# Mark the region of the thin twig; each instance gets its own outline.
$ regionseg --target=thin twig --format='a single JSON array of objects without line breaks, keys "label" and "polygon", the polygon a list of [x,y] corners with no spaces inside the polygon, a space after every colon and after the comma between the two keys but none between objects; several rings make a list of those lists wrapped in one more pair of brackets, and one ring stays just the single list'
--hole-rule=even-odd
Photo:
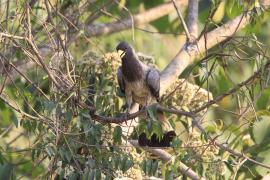
[{"label": "thin twig", "polygon": [[218,96],[213,100],[211,100],[204,105],[198,108],[193,111],[192,112],[196,114],[197,113],[203,110],[216,103],[220,101],[224,98],[234,93],[238,90],[244,86],[245,86],[251,83],[257,79],[263,72],[263,71],[267,70],[267,69],[270,65],[270,60],[269,60],[264,67],[261,68],[257,71],[252,74],[254,75],[252,75],[244,81],[236,85],[235,86],[235,87],[231,89],[227,92],[219,96]]},{"label": "thin twig", "polygon": [[191,40],[191,36],[189,32],[189,29],[188,29],[184,19],[181,13],[180,8],[179,10],[176,4],[175,0],[172,0],[174,6],[176,10],[178,16],[180,20],[180,21],[182,24],[184,28],[184,30],[186,34],[188,42]]},{"label": "thin twig", "polygon": [[[240,157],[244,158],[253,163],[260,166],[265,168],[270,169],[270,166],[263,163],[261,163],[251,158],[250,158],[243,153],[240,153],[235,151],[227,146],[223,145],[225,144],[220,143],[215,140],[214,139],[215,145],[216,145],[223,150],[224,150],[238,157]],[[207,133],[202,126],[201,126],[199,121],[195,115],[193,117],[193,122],[196,127],[198,127],[199,130],[203,133],[207,135]],[[208,135],[208,138],[212,140],[210,141],[213,141],[213,138]]]}]

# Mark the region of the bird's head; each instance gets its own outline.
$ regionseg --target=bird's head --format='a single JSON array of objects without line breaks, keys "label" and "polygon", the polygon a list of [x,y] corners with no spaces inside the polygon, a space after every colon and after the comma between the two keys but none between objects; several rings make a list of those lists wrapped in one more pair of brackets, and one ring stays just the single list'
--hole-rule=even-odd
[{"label": "bird's head", "polygon": [[126,53],[131,52],[132,52],[132,48],[127,42],[123,41],[121,42],[117,45],[116,49],[121,59],[123,56],[125,56]]}]

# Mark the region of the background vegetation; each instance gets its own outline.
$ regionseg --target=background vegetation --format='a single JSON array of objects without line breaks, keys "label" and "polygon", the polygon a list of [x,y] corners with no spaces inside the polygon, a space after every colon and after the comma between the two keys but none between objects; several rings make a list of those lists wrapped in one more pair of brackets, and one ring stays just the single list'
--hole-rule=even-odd
[{"label": "background vegetation", "polygon": [[[128,177],[140,179],[153,176],[165,179],[187,178],[226,179],[254,179],[269,176],[270,162],[270,149],[269,74],[270,16],[267,6],[261,6],[262,1],[212,0],[199,0],[197,40],[186,43],[186,33],[184,29],[184,22],[180,20],[172,1],[160,0],[151,1],[103,0],[5,0],[0,2],[0,123],[0,179],[107,179]],[[124,40],[130,43],[140,54],[142,61],[156,65],[161,72],[182,47],[196,47],[198,42],[217,37],[207,37],[207,33],[235,19],[242,13],[249,17],[245,27],[240,24],[230,37],[211,48],[204,48],[188,65],[176,81],[172,79],[172,84],[163,95],[161,105],[166,113],[166,118],[178,135],[172,143],[172,148],[163,149],[138,147],[136,140],[141,131],[161,134],[162,125],[155,121],[156,106],[147,109],[148,115],[143,117],[138,125],[135,120],[129,120],[125,123],[109,123],[122,121],[120,117],[125,103],[123,96],[119,91],[115,75],[121,61],[115,52],[116,45]],[[179,0],[175,2],[181,15],[188,19],[188,0]],[[154,9],[167,4],[167,10],[159,11]],[[145,12],[154,12],[150,19]],[[189,58],[180,60],[189,62]],[[187,52],[195,52],[188,48]]]}]

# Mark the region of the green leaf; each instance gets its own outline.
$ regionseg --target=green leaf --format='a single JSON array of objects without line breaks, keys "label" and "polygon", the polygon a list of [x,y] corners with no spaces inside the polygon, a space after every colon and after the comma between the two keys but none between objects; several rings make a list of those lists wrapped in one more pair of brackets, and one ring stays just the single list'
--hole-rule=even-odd
[{"label": "green leaf", "polygon": [[231,19],[235,18],[238,15],[243,11],[243,9],[242,5],[238,4],[241,3],[236,0],[227,0],[226,5],[225,11],[226,11],[227,16]]},{"label": "green leaf", "polygon": [[66,149],[65,154],[65,158],[70,164],[72,157],[72,155],[70,151],[69,150],[67,151]]},{"label": "green leaf", "polygon": [[152,120],[157,120],[156,117],[156,115],[157,111],[156,106],[152,105],[153,106],[149,106],[147,110],[147,113]]},{"label": "green leaf", "polygon": [[94,180],[95,174],[96,173],[95,170],[91,170],[88,175],[88,180]]},{"label": "green leaf", "polygon": [[270,116],[263,116],[259,117],[260,121],[257,122],[253,125],[252,136],[255,142],[258,144],[264,143],[264,146],[265,144],[270,142],[270,130],[269,132],[270,126]]},{"label": "green leaf", "polygon": [[155,133],[159,139],[161,139],[163,135],[162,127],[160,122],[158,121],[152,121],[154,122],[153,125],[152,133],[150,134],[154,134]]},{"label": "green leaf", "polygon": [[268,88],[266,89],[263,91],[262,90],[262,94],[259,98],[256,103],[257,108],[260,109],[264,109],[268,106],[266,105],[269,105],[270,89]]},{"label": "green leaf", "polygon": [[147,175],[152,175],[150,174],[151,172],[152,167],[153,163],[152,160],[147,160],[146,163],[146,171],[145,172]]},{"label": "green leaf", "polygon": [[14,112],[11,114],[11,119],[17,128],[18,128],[19,124],[19,121],[17,117]]},{"label": "green leaf", "polygon": [[24,57],[24,52],[23,54],[22,50],[18,49],[16,49],[15,54],[16,58],[19,59],[23,59]]},{"label": "green leaf", "polygon": [[147,167],[146,169],[147,163],[146,164],[147,160],[143,160],[142,164],[141,162],[141,167],[144,173],[146,174],[146,173]]},{"label": "green leaf", "polygon": [[97,180],[101,180],[101,171],[98,169],[96,169],[96,170],[95,174],[96,172],[95,179]]},{"label": "green leaf", "polygon": [[88,180],[89,178],[90,170],[88,169],[86,169],[83,174],[82,176],[82,180]]},{"label": "green leaf", "polygon": [[89,159],[88,162],[89,167],[91,168],[95,168],[97,164],[96,163],[94,159]]},{"label": "green leaf", "polygon": [[112,175],[108,174],[107,176],[106,174],[105,180],[113,180]]},{"label": "green leaf", "polygon": [[24,129],[25,127],[25,130],[31,132],[35,132],[36,129],[38,124],[37,123],[36,121],[29,121],[25,119],[21,121],[21,124]]},{"label": "green leaf", "polygon": [[128,7],[130,7],[132,9],[137,9],[142,2],[142,0],[138,0],[134,1],[126,1]]},{"label": "green leaf", "polygon": [[[31,153],[32,162],[33,160],[34,162],[36,155],[35,157],[36,153],[36,149],[33,149]],[[1,157],[1,153],[0,155]]]},{"label": "green leaf", "polygon": [[159,161],[156,161],[154,162],[153,163],[151,171],[151,175],[154,176],[157,174],[159,163],[158,165]]},{"label": "green leaf", "polygon": [[[261,152],[257,154],[257,156],[256,160],[261,163],[266,164],[270,164],[270,150],[268,149],[267,151]],[[255,168],[256,170],[262,177],[269,173],[269,169],[267,169],[265,168],[260,166],[256,166]]]},{"label": "green leaf", "polygon": [[56,155],[56,149],[52,146],[47,146],[46,149],[46,151],[50,157],[52,157]]},{"label": "green leaf", "polygon": [[4,162],[4,157],[0,151],[0,164],[2,164],[3,166]]},{"label": "green leaf", "polygon": [[256,115],[259,116],[270,116],[270,111],[266,110],[260,110],[256,112]]},{"label": "green leaf", "polygon": [[77,173],[76,172],[72,172],[68,177],[68,180],[77,180],[79,178]]},{"label": "green leaf", "polygon": [[214,122],[207,124],[207,126],[205,128],[206,132],[209,133],[215,133],[217,129],[217,126],[215,122]]},{"label": "green leaf", "polygon": [[219,93],[223,93],[227,92],[230,88],[230,84],[225,73],[224,69],[222,68],[220,68],[219,71],[219,75],[217,79],[217,82],[216,82],[218,86],[219,90]]},{"label": "green leaf", "polygon": [[44,107],[48,112],[52,112],[52,109],[53,111],[56,107],[56,103],[52,101],[44,101]]},{"label": "green leaf", "polygon": [[10,123],[10,113],[11,115],[10,111],[11,113],[10,109],[6,108],[5,105],[0,102],[1,116],[1,125],[9,125]]},{"label": "green leaf", "polygon": [[211,7],[211,2],[209,1],[199,1],[199,4],[200,10],[198,18],[201,23],[204,24],[207,20],[208,15],[209,17],[209,7]]},{"label": "green leaf", "polygon": [[73,116],[72,111],[67,111],[65,115],[67,122],[70,122],[72,120]]},{"label": "green leaf", "polygon": [[174,175],[172,171],[171,170],[167,170],[166,172],[165,179],[168,180],[174,180]]},{"label": "green leaf", "polygon": [[116,126],[114,129],[113,135],[113,139],[114,143],[118,143],[121,144],[122,140],[121,136],[122,138],[122,128],[120,126]]},{"label": "green leaf", "polygon": [[150,120],[148,120],[147,123],[147,129],[146,134],[148,138],[150,137],[152,133],[153,125],[154,121]]},{"label": "green leaf", "polygon": [[204,139],[207,143],[208,139],[208,133],[207,132],[203,132],[201,135],[202,139]]},{"label": "green leaf", "polygon": [[125,172],[133,166],[133,164],[132,160],[129,159],[125,156],[122,161],[122,163],[121,161],[122,165],[121,169],[124,173]]},{"label": "green leaf", "polygon": [[118,157],[114,157],[113,160],[113,164],[115,169],[118,169],[119,167],[120,162],[120,158],[117,156]]},{"label": "green leaf", "polygon": [[164,3],[164,0],[154,0],[156,1],[143,0],[144,5],[146,9],[148,9],[154,7],[163,3]]},{"label": "green leaf", "polygon": [[169,16],[167,15],[165,16],[164,16],[160,18],[159,19],[154,21],[149,24],[151,24],[160,32],[166,32],[170,26],[171,25],[169,20]]},{"label": "green leaf", "polygon": [[0,175],[1,179],[6,180],[11,179],[13,170],[13,167],[14,169],[13,165],[9,164],[2,164],[4,165],[0,165]]},{"label": "green leaf", "polygon": [[182,141],[177,137],[176,139],[175,137],[171,143],[171,146],[175,148],[180,147],[182,145]]}]

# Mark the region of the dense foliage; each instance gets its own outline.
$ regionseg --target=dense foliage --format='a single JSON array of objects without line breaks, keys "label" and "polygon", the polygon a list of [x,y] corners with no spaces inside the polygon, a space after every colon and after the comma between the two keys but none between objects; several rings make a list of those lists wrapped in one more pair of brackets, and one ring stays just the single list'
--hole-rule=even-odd
[{"label": "dense foliage", "polygon": [[[201,177],[208,179],[236,179],[259,178],[269,175],[270,150],[269,73],[269,29],[270,23],[268,10],[253,7],[258,5],[257,1],[238,1],[234,0],[218,1],[200,0],[199,5],[199,28],[202,38],[208,32],[222,25],[245,11],[252,15],[249,25],[234,35],[198,57],[179,77],[162,97],[160,105],[175,110],[190,112],[206,105],[208,107],[196,112],[196,117],[204,129],[200,131],[193,118],[168,112],[165,113],[166,125],[156,121],[156,106],[152,106],[147,109],[147,116],[142,117],[136,127],[130,125],[138,119],[117,124],[102,121],[102,117],[122,117],[125,110],[125,97],[119,90],[115,74],[121,62],[114,48],[122,40],[128,41],[139,53],[140,59],[145,63],[157,66],[161,71],[178,51],[185,41],[184,29],[174,8],[169,14],[143,25],[136,25],[129,30],[96,36],[83,33],[87,26],[124,20],[134,14],[139,14],[167,2],[166,0],[150,1],[143,0],[129,1],[100,0],[96,1],[61,0],[25,1],[8,0],[0,3],[0,73],[0,179],[51,179],[55,178],[78,179],[109,179],[126,177],[138,179],[153,176],[166,179],[187,178],[178,168],[183,163]],[[174,129],[177,134],[167,151],[174,157],[167,163],[147,149],[132,145],[131,140],[136,140],[141,132],[146,132],[148,137],[155,132],[160,138],[167,127]],[[218,146],[215,141],[237,152],[243,153],[245,156],[238,156],[227,150]],[[187,7],[180,7],[182,16],[187,15]],[[264,167],[255,162],[263,163]]]}]

